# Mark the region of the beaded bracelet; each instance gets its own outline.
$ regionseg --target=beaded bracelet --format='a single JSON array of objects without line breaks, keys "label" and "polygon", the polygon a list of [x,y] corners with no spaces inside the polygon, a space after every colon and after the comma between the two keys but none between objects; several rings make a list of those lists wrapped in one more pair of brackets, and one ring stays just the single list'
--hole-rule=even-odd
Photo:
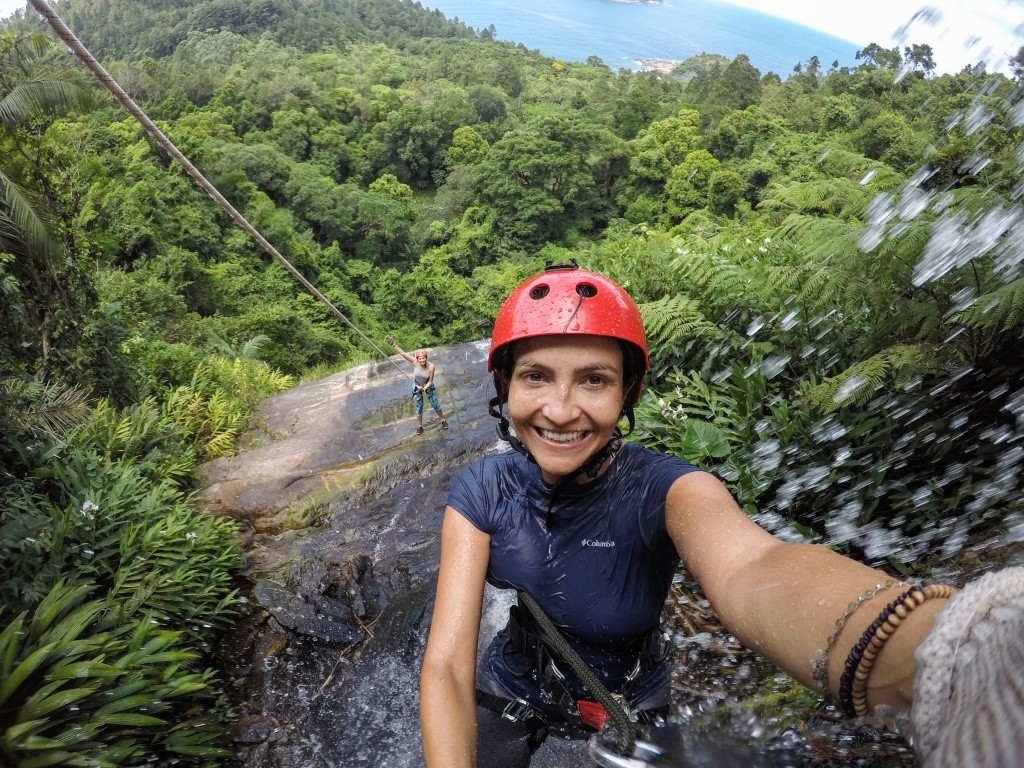
[{"label": "beaded bracelet", "polygon": [[811,674],[821,693],[828,695],[828,672],[827,667],[829,655],[834,644],[846,622],[861,605],[874,597],[883,590],[909,586],[909,582],[890,579],[882,583],[878,583],[866,591],[855,600],[848,604],[846,610],[835,623],[834,629],[828,638],[825,647],[821,649],[811,663]]},{"label": "beaded bracelet", "polygon": [[868,713],[867,698],[867,681],[881,648],[910,612],[932,598],[949,598],[956,590],[948,585],[927,585],[922,583],[912,587],[891,602],[865,631],[848,656],[844,666],[839,689],[839,703],[848,716],[862,716]]}]

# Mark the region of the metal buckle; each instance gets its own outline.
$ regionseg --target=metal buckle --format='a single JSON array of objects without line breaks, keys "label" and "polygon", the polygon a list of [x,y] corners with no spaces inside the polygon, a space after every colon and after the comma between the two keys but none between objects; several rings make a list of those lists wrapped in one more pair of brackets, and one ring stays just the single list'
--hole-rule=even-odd
[{"label": "metal buckle", "polygon": [[517,699],[508,703],[501,713],[501,717],[514,722],[518,722],[527,719],[534,714],[534,710],[525,700],[517,698]]},{"label": "metal buckle", "polygon": [[625,677],[625,682],[631,682],[635,680],[640,674],[642,665],[640,656],[638,656],[634,667],[630,673]]},{"label": "metal buckle", "polygon": [[[660,746],[644,741],[636,741],[631,755],[624,755],[619,753],[611,738],[611,734],[606,730],[593,736],[588,740],[587,751],[592,760],[604,768],[650,768],[655,765],[679,765],[675,761],[665,758],[672,758]],[[689,765],[688,761],[681,765]]]},{"label": "metal buckle", "polygon": [[566,675],[560,669],[548,653],[547,658],[547,662],[544,669],[544,682],[549,685],[553,680],[560,683],[566,681]]}]

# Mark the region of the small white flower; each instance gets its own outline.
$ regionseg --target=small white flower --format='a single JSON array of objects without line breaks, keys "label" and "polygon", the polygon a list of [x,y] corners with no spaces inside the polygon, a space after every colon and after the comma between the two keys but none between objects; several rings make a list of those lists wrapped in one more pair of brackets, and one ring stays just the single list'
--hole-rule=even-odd
[{"label": "small white flower", "polygon": [[194,543],[198,538],[198,533],[192,531],[186,532],[186,538],[190,543]]},{"label": "small white flower", "polygon": [[90,500],[85,500],[83,503],[80,511],[83,517],[92,520],[99,509],[98,505]]},{"label": "small white flower", "polygon": [[764,240],[765,243],[769,243],[771,242],[771,238],[769,237],[765,237]]}]

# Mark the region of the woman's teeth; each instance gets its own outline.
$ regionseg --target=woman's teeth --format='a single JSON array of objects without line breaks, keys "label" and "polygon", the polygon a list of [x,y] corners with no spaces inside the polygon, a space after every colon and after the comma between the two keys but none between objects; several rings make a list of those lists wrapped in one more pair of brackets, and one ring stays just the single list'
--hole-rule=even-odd
[{"label": "woman's teeth", "polygon": [[555,442],[560,442],[567,443],[577,441],[583,438],[585,431],[561,432],[554,432],[547,430],[540,430],[541,435],[546,439]]}]

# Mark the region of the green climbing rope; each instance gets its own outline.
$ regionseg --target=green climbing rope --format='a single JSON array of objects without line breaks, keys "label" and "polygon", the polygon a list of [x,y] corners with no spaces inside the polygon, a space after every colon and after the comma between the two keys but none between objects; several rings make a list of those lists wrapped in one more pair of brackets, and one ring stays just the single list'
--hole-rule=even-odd
[{"label": "green climbing rope", "polygon": [[605,687],[574,650],[570,647],[556,627],[532,597],[523,591],[517,591],[519,600],[529,610],[544,634],[547,641],[576,674],[587,689],[602,706],[609,715],[618,737],[618,746],[621,754],[631,754],[641,734],[640,726],[632,720],[620,703]]}]

